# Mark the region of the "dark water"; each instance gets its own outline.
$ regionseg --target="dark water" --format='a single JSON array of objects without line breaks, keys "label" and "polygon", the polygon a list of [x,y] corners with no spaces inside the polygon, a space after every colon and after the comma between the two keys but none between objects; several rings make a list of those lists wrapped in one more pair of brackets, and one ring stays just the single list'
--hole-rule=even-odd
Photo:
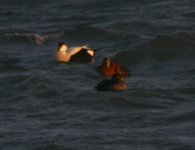
[{"label": "dark water", "polygon": [[[195,140],[195,4],[194,0],[93,0],[68,0],[64,1],[44,0],[32,0],[24,1],[0,0],[0,150],[7,150],[85,150],[184,150],[195,150]],[[132,77],[128,78],[128,90],[121,92],[99,92],[94,90],[95,85],[103,79],[95,70],[104,56],[109,56],[132,69]],[[93,48],[101,48],[96,57],[96,62],[88,64],[70,64],[60,65],[55,63],[54,58],[56,48],[58,41],[64,41],[70,45],[88,44]]]}]

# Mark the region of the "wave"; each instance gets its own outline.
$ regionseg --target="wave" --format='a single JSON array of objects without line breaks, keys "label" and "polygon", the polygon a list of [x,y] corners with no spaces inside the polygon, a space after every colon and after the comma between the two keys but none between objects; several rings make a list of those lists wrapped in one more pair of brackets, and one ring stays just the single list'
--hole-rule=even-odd
[{"label": "wave", "polygon": [[34,150],[45,150],[43,149],[47,150],[45,149],[52,150],[59,150],[59,149],[58,145],[54,144],[49,144],[47,145],[41,146],[31,149]]},{"label": "wave", "polygon": [[134,33],[130,33],[119,31],[107,29],[105,29],[97,27],[79,27],[74,29],[66,30],[64,31],[64,35],[69,38],[79,38],[96,39],[101,39],[114,40],[129,39],[133,38],[137,38],[139,37],[138,35]]},{"label": "wave", "polygon": [[28,69],[22,66],[21,63],[22,62],[19,58],[11,57],[3,56],[5,57],[0,57],[0,70],[2,74],[2,75],[6,73],[12,73],[27,72],[28,70]]},{"label": "wave", "polygon": [[58,31],[46,32],[41,34],[35,33],[25,33],[19,32],[11,33],[7,33],[2,37],[0,38],[14,42],[19,42],[24,43],[24,42],[33,44],[40,45],[50,42],[54,40],[54,41],[58,40],[62,38],[70,39],[95,40],[105,40],[109,41],[127,40],[136,39],[140,37],[140,36],[134,33],[125,32],[121,31],[106,29],[101,28],[97,27],[76,27],[76,28],[64,30],[65,31]]},{"label": "wave", "polygon": [[183,15],[185,17],[190,18],[194,18],[195,16],[195,12],[193,11],[191,12],[189,12]]},{"label": "wave", "polygon": [[175,123],[175,122],[179,123],[178,122],[190,121],[194,121],[194,116],[195,118],[194,111],[195,113],[194,109],[190,110],[180,110],[178,113],[177,111],[166,119],[168,120]]},{"label": "wave", "polygon": [[195,37],[193,33],[191,34],[183,32],[178,32],[180,33],[175,33],[167,35],[159,35],[143,44],[134,48],[133,50],[129,51],[123,51],[118,53],[114,56],[114,60],[119,61],[121,61],[125,63],[132,63],[132,64],[141,62],[145,60],[146,59],[151,58],[155,60],[167,60],[181,56],[189,56],[194,57],[195,55],[195,45],[194,40],[195,42]]},{"label": "wave", "polygon": [[33,33],[23,33],[17,32],[15,33],[8,33],[4,35],[4,39],[5,38],[11,41],[17,42],[21,42],[24,43],[22,42],[32,43],[37,45],[41,45],[46,43],[49,40],[54,40],[58,39],[65,34],[63,33],[65,32],[61,32],[47,33],[43,34]]},{"label": "wave", "polygon": [[22,43],[25,39],[26,40],[29,42],[34,43],[38,45],[43,44],[45,41],[44,37],[41,36],[41,35],[33,33],[9,33],[5,34],[5,37],[9,39],[10,40],[22,41]]}]

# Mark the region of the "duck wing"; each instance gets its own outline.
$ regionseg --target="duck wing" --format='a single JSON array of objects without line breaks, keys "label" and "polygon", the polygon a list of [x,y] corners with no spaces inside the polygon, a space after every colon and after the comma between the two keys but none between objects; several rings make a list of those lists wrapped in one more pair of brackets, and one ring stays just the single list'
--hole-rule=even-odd
[{"label": "duck wing", "polygon": [[116,70],[117,74],[121,75],[125,77],[129,77],[131,74],[131,70],[123,65],[124,64],[117,64],[116,66]]}]

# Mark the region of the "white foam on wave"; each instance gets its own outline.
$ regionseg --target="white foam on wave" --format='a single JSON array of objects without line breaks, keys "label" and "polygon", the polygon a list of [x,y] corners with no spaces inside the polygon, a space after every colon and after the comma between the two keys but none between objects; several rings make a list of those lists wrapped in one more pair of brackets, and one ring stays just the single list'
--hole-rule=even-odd
[{"label": "white foam on wave", "polygon": [[5,34],[5,37],[10,38],[24,38],[31,42],[32,43],[36,43],[34,44],[40,45],[44,44],[47,40],[51,39],[55,40],[60,38],[60,37],[64,35],[64,32],[50,33],[43,34],[41,35],[42,34],[32,33],[21,33],[15,32],[17,33],[9,33]]}]

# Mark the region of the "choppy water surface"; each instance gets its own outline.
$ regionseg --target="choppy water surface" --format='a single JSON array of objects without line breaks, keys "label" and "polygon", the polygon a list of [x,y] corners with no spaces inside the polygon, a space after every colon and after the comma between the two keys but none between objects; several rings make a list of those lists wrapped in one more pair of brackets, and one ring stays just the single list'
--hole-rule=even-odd
[{"label": "choppy water surface", "polygon": [[[70,0],[64,1],[40,0],[24,2],[20,1],[2,0],[0,4],[0,102],[0,149],[4,150],[49,150],[80,149],[127,150],[191,150],[195,149],[195,67],[195,4],[193,0],[178,1],[174,0],[157,1],[153,0],[100,0],[96,1],[86,0]],[[115,61],[122,62],[132,70],[132,76],[128,79],[128,90],[120,92],[98,92],[94,88],[103,78],[95,70],[105,56],[112,57]],[[58,41],[64,41],[70,45],[88,44],[93,48],[101,49],[96,56],[96,62],[88,64],[58,64],[53,60]]]}]

